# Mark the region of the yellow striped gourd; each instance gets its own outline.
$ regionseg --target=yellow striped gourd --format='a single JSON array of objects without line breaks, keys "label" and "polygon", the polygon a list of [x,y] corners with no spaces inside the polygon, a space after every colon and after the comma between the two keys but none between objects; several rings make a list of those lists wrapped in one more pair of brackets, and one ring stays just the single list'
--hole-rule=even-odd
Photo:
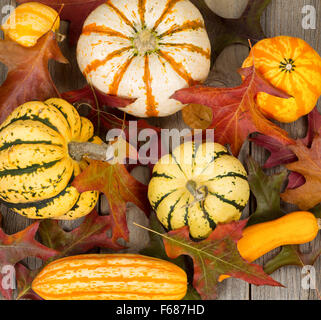
[{"label": "yellow striped gourd", "polygon": [[99,196],[98,191],[90,191],[79,194],[77,190],[71,184],[74,177],[78,175],[87,164],[84,160],[77,162],[70,157],[68,150],[68,143],[72,141],[79,142],[93,141],[100,144],[100,139],[94,136],[94,129],[92,124],[88,119],[81,117],[72,105],[61,99],[54,98],[43,102],[35,101],[26,103],[16,108],[0,127],[0,201],[15,212],[32,219],[52,218],[65,219],[76,219],[89,213],[94,208]]},{"label": "yellow striped gourd", "polygon": [[133,254],[90,254],[84,255],[73,256],[54,261],[47,266],[37,275],[32,284],[32,288],[38,295],[47,300],[160,300],[177,300],[181,299],[185,296],[187,288],[187,277],[185,271],[174,264],[160,259]]},{"label": "yellow striped gourd", "polygon": [[161,223],[168,229],[178,229],[188,224],[191,236],[197,240],[208,236],[218,223],[223,223],[239,219],[244,208],[248,201],[250,192],[245,169],[239,160],[229,154],[226,148],[219,144],[210,142],[197,145],[193,142],[188,142],[179,146],[170,154],[163,156],[155,166],[148,190],[149,200]]},{"label": "yellow striped gourd", "polygon": [[50,7],[38,2],[28,2],[30,3],[25,3],[17,7],[10,15],[6,21],[1,27],[2,31],[4,32],[5,38],[10,39],[26,47],[30,47],[35,45],[40,37],[41,37],[50,30],[54,31],[58,31],[60,24],[60,19],[57,12]]}]

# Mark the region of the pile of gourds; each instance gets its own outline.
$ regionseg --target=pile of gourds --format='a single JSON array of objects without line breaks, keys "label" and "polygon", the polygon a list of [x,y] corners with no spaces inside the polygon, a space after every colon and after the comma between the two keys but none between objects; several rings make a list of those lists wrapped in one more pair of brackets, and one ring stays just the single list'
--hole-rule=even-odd
[{"label": "pile of gourds", "polygon": [[[77,49],[79,67],[90,84],[105,93],[134,98],[135,102],[122,110],[138,117],[168,116],[182,109],[183,105],[170,97],[177,89],[203,82],[207,78],[210,68],[210,44],[201,14],[190,1],[144,1],[145,7],[134,7],[134,1],[129,1],[129,5],[113,0],[101,5],[90,14],[84,25]],[[86,160],[76,161],[69,152],[68,145],[72,142],[85,142],[102,143],[100,139],[94,136],[94,129],[89,120],[80,116],[75,108],[64,100],[55,98],[42,102],[29,102],[17,108],[0,127],[0,201],[16,212],[31,219],[76,219],[89,213],[95,206],[99,195],[96,190],[80,193],[70,185],[74,178],[88,165]],[[250,193],[246,170],[238,159],[230,155],[225,147],[216,143],[197,144],[189,142],[178,147],[170,154],[163,157],[155,166],[148,190],[148,195],[151,205],[159,220],[168,231],[188,225],[192,238],[199,240],[207,237],[218,223],[224,223],[239,219],[248,201]],[[84,255],[64,258],[48,264],[33,281],[33,290],[45,299],[181,299],[186,295],[187,279],[185,272],[174,264],[154,258],[125,254],[106,255]],[[292,122],[311,111],[321,93],[321,58],[304,40],[283,36],[261,41],[254,46],[243,67],[251,66],[255,57],[256,67],[270,83],[289,94],[292,98],[283,100],[261,92],[257,97],[257,104],[267,117],[284,122]],[[243,237],[238,243],[239,252],[244,259],[253,261],[273,249],[286,244],[299,244],[308,242],[316,238],[319,228],[317,219],[310,212],[294,212],[274,221],[255,225],[245,229]],[[16,8],[14,24],[10,19],[2,26],[5,36],[24,46],[33,46],[41,36],[50,30],[57,31],[59,27],[59,15],[52,9],[39,3],[26,3]],[[138,12],[136,23],[124,16],[131,10]]]}]

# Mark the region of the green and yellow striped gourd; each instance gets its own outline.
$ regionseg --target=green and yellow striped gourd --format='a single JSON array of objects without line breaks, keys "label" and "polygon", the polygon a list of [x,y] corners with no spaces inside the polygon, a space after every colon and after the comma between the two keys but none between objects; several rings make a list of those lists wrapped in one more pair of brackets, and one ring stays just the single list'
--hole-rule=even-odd
[{"label": "green and yellow striped gourd", "polygon": [[101,143],[100,139],[94,136],[94,129],[92,124],[88,119],[81,117],[72,105],[61,99],[54,98],[43,102],[35,101],[26,103],[15,109],[0,127],[0,201],[15,212],[32,219],[38,219],[51,218],[69,220],[75,219],[85,215],[92,211],[98,199],[98,191],[91,191],[80,193],[71,185],[73,178],[78,175],[87,164],[84,160],[77,162],[70,157],[68,150],[68,143],[72,141],[79,142],[91,141],[97,143]]},{"label": "green and yellow striped gourd", "polygon": [[195,239],[201,239],[207,237],[217,224],[239,219],[244,208],[248,201],[250,192],[245,169],[238,159],[230,155],[225,147],[216,143],[205,143],[197,145],[191,141],[178,146],[171,154],[163,156],[155,166],[153,172],[148,191],[149,200],[161,223],[169,230],[178,229],[184,226],[189,226],[191,236]]}]

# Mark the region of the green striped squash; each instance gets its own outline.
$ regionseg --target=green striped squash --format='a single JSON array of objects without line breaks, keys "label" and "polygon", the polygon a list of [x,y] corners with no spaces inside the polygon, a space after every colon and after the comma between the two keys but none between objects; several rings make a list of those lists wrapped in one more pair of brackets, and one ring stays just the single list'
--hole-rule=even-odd
[{"label": "green striped squash", "polygon": [[12,113],[0,127],[0,201],[14,211],[29,218],[36,219],[49,218],[74,219],[87,214],[92,210],[98,200],[98,192],[90,191],[79,194],[77,190],[71,186],[72,179],[80,173],[85,164],[73,160],[68,154],[68,143],[72,141],[83,142],[93,138],[94,132],[93,125],[88,119],[80,117],[76,109],[66,101],[54,98],[43,102],[35,101],[26,103],[15,109]]},{"label": "green striped squash", "polygon": [[149,200],[161,223],[169,230],[179,229],[184,226],[189,226],[191,236],[195,239],[206,238],[215,227],[217,223],[224,223],[239,219],[248,201],[250,193],[246,172],[241,162],[236,158],[230,155],[225,147],[216,143],[205,143],[197,145],[191,141],[178,146],[171,154],[163,156],[155,166],[148,190]]}]

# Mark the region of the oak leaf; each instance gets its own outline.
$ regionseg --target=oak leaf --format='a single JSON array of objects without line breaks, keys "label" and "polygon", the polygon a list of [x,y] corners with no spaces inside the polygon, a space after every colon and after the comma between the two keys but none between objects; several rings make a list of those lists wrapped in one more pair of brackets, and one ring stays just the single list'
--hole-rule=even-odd
[{"label": "oak leaf", "polygon": [[8,74],[6,79],[0,88],[0,123],[2,123],[13,110],[20,105],[28,101],[37,100],[43,101],[49,98],[59,96],[59,93],[52,80],[48,68],[48,60],[53,59],[62,63],[69,63],[62,54],[58,46],[54,33],[50,31],[38,40],[37,44],[34,47],[26,48],[11,40],[0,40],[0,61],[8,67]]},{"label": "oak leaf", "polygon": [[242,221],[234,222],[227,224],[219,224],[207,239],[199,242],[195,242],[190,239],[188,227],[173,231],[171,231],[167,234],[163,235],[166,252],[170,258],[176,258],[181,255],[187,255],[192,258],[194,265],[194,271],[193,286],[201,296],[203,300],[208,299],[215,299],[217,295],[217,288],[218,280],[220,275],[229,275],[236,278],[242,279],[252,284],[260,285],[283,286],[264,273],[262,267],[245,261],[240,255],[237,249],[237,242],[242,236],[242,229],[246,226],[247,220]]},{"label": "oak leaf", "polygon": [[[289,147],[289,145],[285,145],[271,137],[262,135],[258,135],[250,139],[250,140],[259,146],[263,147],[270,152],[270,155],[264,166],[266,168],[271,168],[279,165],[283,165],[287,164],[292,163],[298,160],[297,156]],[[312,112],[308,116],[308,129],[305,138],[297,140],[302,142],[305,146],[310,147],[316,134],[321,135],[321,115],[315,107]],[[291,172],[289,176],[288,181],[287,189],[294,189],[299,187],[303,185],[306,181],[303,175],[297,172]]]},{"label": "oak leaf", "polygon": [[79,175],[73,181],[72,185],[77,188],[79,192],[83,192],[91,190],[96,190],[104,193],[108,201],[110,209],[112,229],[113,233],[112,239],[115,243],[116,239],[123,238],[127,242],[129,239],[129,233],[126,218],[126,205],[129,201],[133,203],[149,216],[150,208],[147,198],[147,186],[141,183],[131,176],[124,165],[119,163],[113,164],[106,162],[91,160],[89,160],[90,165]]},{"label": "oak leaf", "polygon": [[314,207],[321,202],[321,192],[320,194],[321,185],[321,136],[316,135],[312,143],[311,148],[306,147],[302,141],[297,141],[296,145],[290,146],[290,150],[298,157],[298,161],[286,165],[286,168],[294,172],[296,172],[304,176],[305,180],[304,184],[298,188],[286,190],[281,196],[282,200],[297,205],[302,210],[308,210]]},{"label": "oak leaf", "polygon": [[[176,92],[172,98],[176,99],[185,104],[198,104],[212,109],[213,113],[212,123],[208,128],[215,128],[215,141],[223,145],[230,144],[232,153],[237,156],[241,148],[248,135],[255,132],[259,132],[273,137],[284,144],[294,144],[293,140],[289,138],[287,132],[283,130],[265,118],[256,105],[255,98],[258,92],[263,92],[283,98],[290,98],[287,94],[271,86],[259,73],[253,66],[248,68],[240,69],[240,74],[246,78],[241,86],[233,88],[219,88],[200,86],[182,89]],[[187,125],[197,122],[193,118],[199,114],[191,114],[189,109],[183,110],[184,119],[188,119]]]},{"label": "oak leaf", "polygon": [[265,174],[261,167],[259,165],[254,159],[250,157],[247,162],[248,174],[248,179],[251,190],[255,197],[256,201],[256,209],[250,216],[247,226],[259,223],[270,221],[279,218],[285,214],[282,210],[280,204],[280,192],[283,185],[287,176],[287,172],[288,171],[284,170],[279,173],[270,176]]},{"label": "oak leaf", "polygon": [[40,271],[40,269],[32,270],[31,270],[27,268],[22,264],[20,263],[16,265],[16,272],[17,292],[18,292],[17,296],[17,300],[21,299],[36,300],[44,300],[34,292],[31,288],[32,282],[33,280]]},{"label": "oak leaf", "polygon": [[115,250],[123,249],[121,248],[123,247],[115,243],[108,237],[107,233],[112,227],[111,216],[101,216],[94,210],[88,215],[87,215],[81,225],[69,232],[64,230],[58,223],[56,220],[46,220],[40,223],[39,233],[43,243],[47,246],[53,248],[60,253],[54,258],[85,253],[94,248],[100,247],[101,248],[109,248]]},{"label": "oak leaf", "polygon": [[270,4],[271,0],[249,0],[247,6],[241,16],[236,19],[229,19],[221,17],[211,11],[204,0],[191,0],[200,10],[205,20],[206,28],[210,36],[214,60],[222,52],[225,47],[235,44],[242,44],[247,46],[250,39],[253,44],[265,37],[261,24],[261,17],[266,7]]},{"label": "oak leaf", "polygon": [[[28,257],[37,257],[45,261],[55,256],[58,252],[55,250],[47,247],[43,245],[36,240],[34,238],[39,226],[39,221],[31,225],[25,229],[19,232],[12,235],[7,235],[0,227],[0,271],[5,266],[14,266],[20,261]],[[10,289],[6,289],[0,284],[0,290],[5,299],[11,299],[12,292]],[[4,274],[0,273],[0,283],[2,282],[3,275]]]}]

